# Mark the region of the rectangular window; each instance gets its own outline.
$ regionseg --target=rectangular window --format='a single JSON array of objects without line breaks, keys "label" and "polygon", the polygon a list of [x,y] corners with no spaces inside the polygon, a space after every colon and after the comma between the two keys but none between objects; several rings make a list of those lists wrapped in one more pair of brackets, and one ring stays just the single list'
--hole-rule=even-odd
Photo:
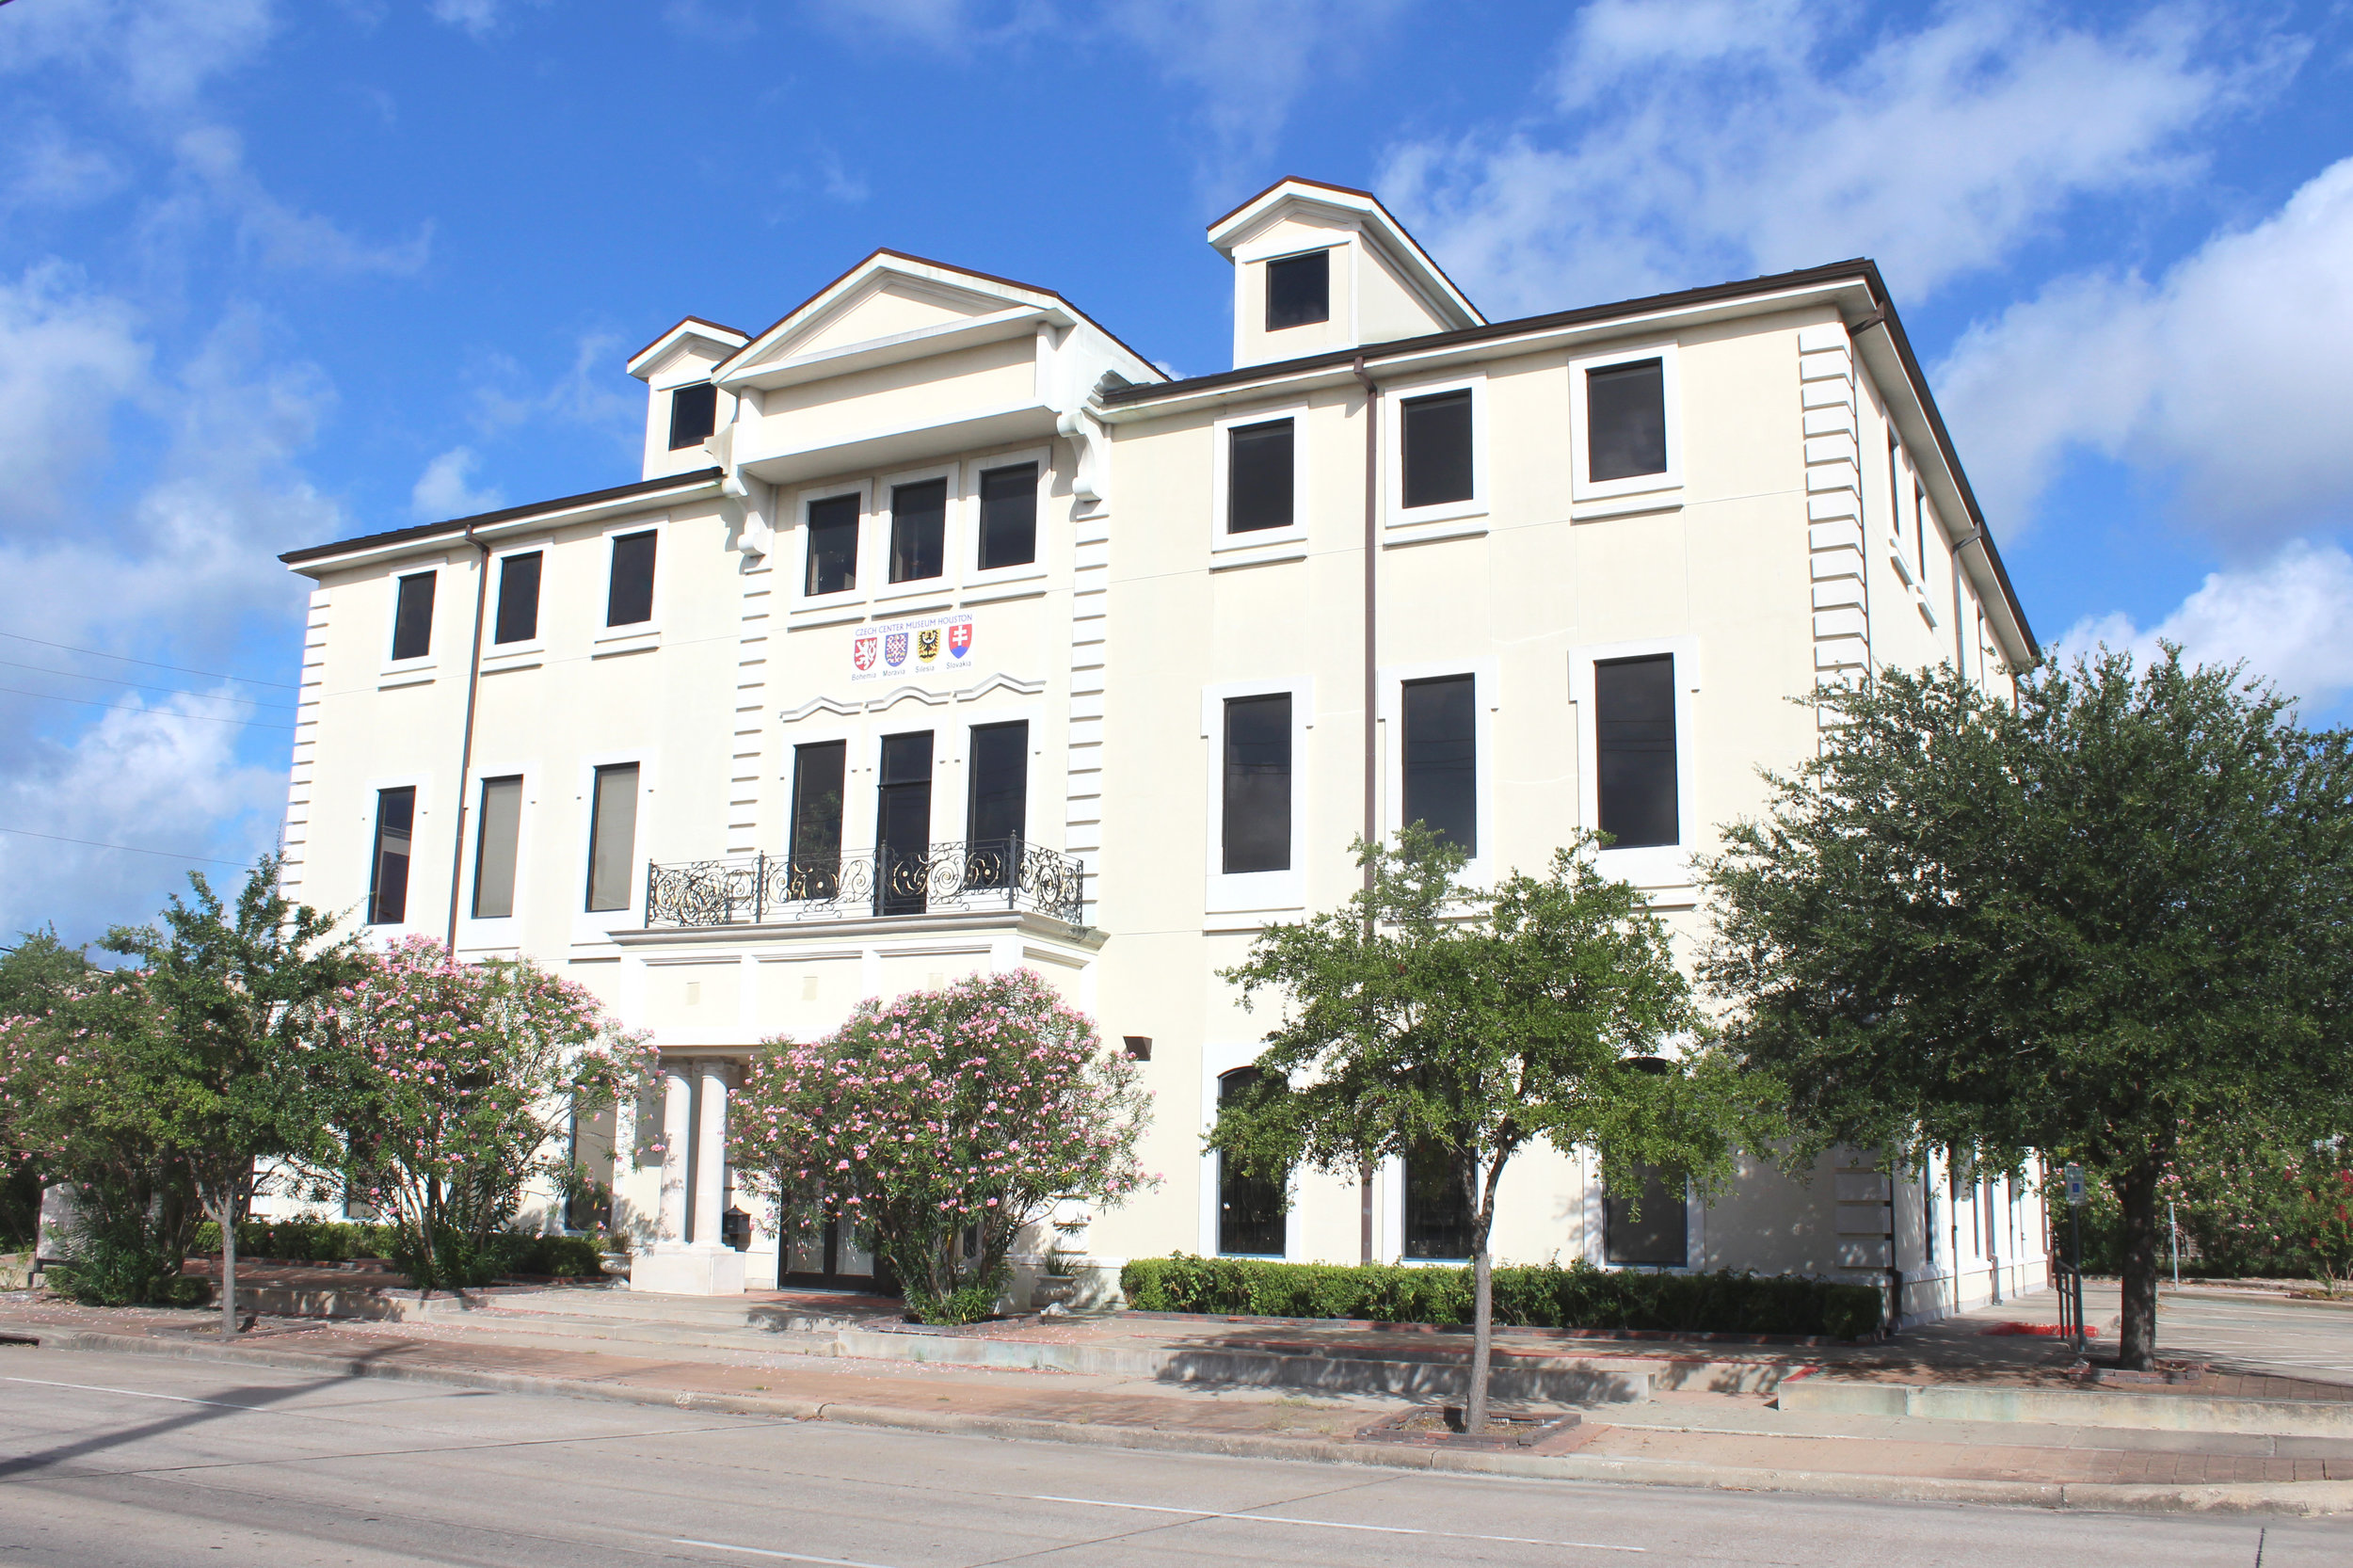
[{"label": "rectangular window", "polygon": [[1929,515],[1925,504],[1925,491],[1916,479],[1914,483],[1913,514],[1914,525],[1915,556],[1917,578],[1924,591],[1926,587],[1926,526]]},{"label": "rectangular window", "polygon": [[847,742],[837,741],[796,746],[794,753],[790,849],[790,896],[796,899],[831,899],[838,893],[841,846]]},{"label": "rectangular window", "polygon": [[513,915],[522,786],[522,778],[519,776],[483,780],[477,832],[472,913],[474,919],[505,919]]},{"label": "rectangular window", "polygon": [[934,735],[927,731],[887,736],[882,739],[878,788],[876,913],[887,915],[922,913],[926,907],[931,867],[930,830]]},{"label": "rectangular window", "polygon": [[[1281,1257],[1287,1250],[1286,1179],[1244,1172],[1232,1155],[1218,1153],[1218,1250],[1222,1255]],[[1234,1101],[1255,1087],[1260,1078],[1260,1069],[1251,1065],[1225,1073],[1219,1078],[1218,1097],[1221,1105]]]},{"label": "rectangular window", "polygon": [[608,598],[607,626],[616,627],[651,621],[657,537],[652,530],[614,538]]},{"label": "rectangular window", "polygon": [[1680,841],[1673,661],[1671,655],[1597,663],[1594,672],[1594,693],[1599,828],[1612,839],[1611,848],[1672,845]]},{"label": "rectangular window", "polygon": [[1292,698],[1289,693],[1229,699],[1225,708],[1223,816],[1223,870],[1227,875],[1289,870],[1291,866]]},{"label": "rectangular window", "polygon": [[1402,819],[1406,824],[1422,823],[1473,857],[1478,854],[1475,677],[1466,675],[1405,682],[1402,688]]},{"label": "rectangular window", "polygon": [[1273,260],[1266,264],[1266,329],[1272,331],[1324,322],[1329,319],[1329,250],[1319,251]]},{"label": "rectangular window", "polygon": [[892,584],[940,577],[943,569],[947,495],[947,481],[940,479],[893,487],[892,495],[888,581]]},{"label": "rectangular window", "polygon": [[1689,1264],[1688,1214],[1685,1182],[1680,1178],[1664,1176],[1653,1166],[1637,1165],[1638,1197],[1634,1202],[1613,1193],[1605,1195],[1605,1258],[1609,1263],[1682,1268]]},{"label": "rectangular window", "polygon": [[1031,463],[985,471],[979,476],[980,502],[978,569],[984,570],[1034,563],[1036,556],[1038,464]]},{"label": "rectangular window", "polygon": [[536,637],[543,556],[539,552],[506,556],[503,559],[494,628],[494,644],[528,642]]},{"label": "rectangular window", "polygon": [[967,839],[975,846],[997,846],[1013,849],[1026,835],[1026,775],[1029,747],[1027,722],[1012,722],[974,728],[970,732],[968,759],[969,792]]},{"label": "rectangular window", "polygon": [[1587,371],[1588,451],[1591,479],[1597,483],[1667,472],[1663,360],[1652,360]]},{"label": "rectangular window", "polygon": [[673,451],[694,446],[708,439],[715,429],[717,387],[707,382],[677,389],[671,395],[671,416],[668,446]]},{"label": "rectangular window", "polygon": [[1471,500],[1475,493],[1473,464],[1473,397],[1466,389],[1402,402],[1402,506],[1410,508]]},{"label": "rectangular window", "polygon": [[372,858],[369,901],[369,923],[401,925],[405,918],[416,792],[413,786],[378,791],[378,808]]},{"label": "rectangular window", "polygon": [[1294,520],[1294,426],[1291,419],[1282,419],[1228,430],[1227,495],[1227,532],[1235,534],[1290,526]]},{"label": "rectangular window", "polygon": [[815,596],[853,590],[856,584],[860,501],[856,494],[847,494],[812,502],[807,508],[808,554],[805,594]]},{"label": "rectangular window", "polygon": [[400,577],[397,582],[392,659],[398,660],[422,658],[429,654],[437,573],[431,571]]},{"label": "rectangular window", "polygon": [[635,881],[634,832],[638,800],[639,764],[627,763],[596,768],[594,776],[590,840],[590,864],[586,907],[591,912],[628,910],[631,906]]},{"label": "rectangular window", "polygon": [[1414,1258],[1441,1259],[1467,1258],[1472,1256],[1474,1208],[1470,1188],[1471,1167],[1454,1153],[1425,1143],[1411,1149],[1405,1159],[1404,1256]]}]

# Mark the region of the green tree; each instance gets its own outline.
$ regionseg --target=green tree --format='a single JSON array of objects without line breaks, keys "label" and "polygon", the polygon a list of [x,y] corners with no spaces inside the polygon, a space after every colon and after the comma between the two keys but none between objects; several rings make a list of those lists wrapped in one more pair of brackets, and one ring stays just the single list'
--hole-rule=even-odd
[{"label": "green tree", "polygon": [[1610,1186],[1632,1192],[1638,1164],[1653,1165],[1713,1190],[1732,1174],[1734,1149],[1757,1126],[1730,1065],[1704,1047],[1663,1057],[1672,1041],[1699,1038],[1703,1026],[1661,922],[1638,889],[1595,872],[1593,835],[1556,854],[1545,877],[1515,873],[1483,895],[1455,880],[1465,857],[1417,824],[1401,833],[1397,847],[1353,845],[1370,881],[1344,908],[1265,930],[1243,964],[1223,972],[1250,1000],[1268,991],[1285,1003],[1283,1021],[1267,1035],[1256,1082],[1223,1105],[1207,1143],[1251,1173],[1279,1181],[1296,1164],[1355,1174],[1377,1160],[1435,1148],[1461,1176],[1472,1213],[1475,1339],[1465,1427],[1484,1431],[1493,1317],[1490,1239],[1499,1181],[1512,1158],[1533,1143],[1599,1149]]},{"label": "green tree", "polygon": [[[84,949],[64,945],[52,926],[22,935],[16,947],[0,949],[0,1029],[7,1020],[45,1018],[82,984],[90,968]],[[42,1187],[40,1173],[31,1159],[8,1146],[0,1150],[6,1163],[5,1176],[0,1176],[0,1247],[18,1243],[30,1248],[37,1233]],[[7,1140],[6,1127],[0,1127],[0,1144]]]},{"label": "green tree", "polygon": [[327,1044],[330,1004],[357,968],[356,944],[331,938],[334,918],[288,901],[279,889],[279,858],[263,856],[232,904],[224,904],[200,873],[190,873],[192,901],[173,895],[159,926],[115,928],[103,945],[137,962],[139,972],[108,988],[136,987],[136,1000],[119,1002],[128,1012],[113,1033],[125,1078],[96,1092],[120,1095],[132,1106],[159,1169],[177,1169],[223,1238],[221,1336],[235,1336],[235,1229],[252,1196],[258,1160],[331,1159],[333,1096],[350,1079]]},{"label": "green tree", "polygon": [[2141,671],[2121,653],[2041,667],[2021,684],[2014,704],[1951,672],[1892,673],[1821,698],[1835,717],[1817,760],[1771,782],[1769,815],[1727,829],[1724,852],[1707,865],[1719,931],[1702,977],[1726,1005],[1728,1040],[1746,1064],[1789,1085],[1794,1113],[1813,1138],[1876,1145],[1907,1163],[1937,1146],[2018,1166],[2025,1150],[2079,1162],[2112,1187],[2122,1215],[2122,1363],[2146,1368],[2153,1355],[2164,1175],[2188,1127],[2241,1128],[2248,1138],[2326,1134],[2353,1084],[2347,1048],[2348,957],[2343,920],[2353,891],[2353,762],[2344,732],[2308,733],[2278,696],[2226,669],[2185,667],[2171,647]]}]

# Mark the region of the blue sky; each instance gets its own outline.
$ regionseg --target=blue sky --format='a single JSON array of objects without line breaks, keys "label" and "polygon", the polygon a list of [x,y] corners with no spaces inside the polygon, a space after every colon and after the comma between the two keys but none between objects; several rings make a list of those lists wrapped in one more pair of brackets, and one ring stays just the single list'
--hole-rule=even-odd
[{"label": "blue sky", "polygon": [[1398,0],[0,0],[0,933],[52,920],[72,939],[150,915],[192,862],[66,841],[80,840],[242,862],[276,836],[302,598],[274,556],[293,546],[634,479],[643,400],[625,356],[685,312],[757,329],[880,244],[1057,288],[1178,374],[1223,369],[1231,343],[1225,268],[1201,239],[1208,218],[1287,172],[1378,189],[1493,319],[1867,254],[1881,262],[2041,636],[2072,646],[2176,637],[2203,658],[2245,659],[2336,723],[2353,688],[2353,22],[2342,8],[1646,3],[1463,8]]}]

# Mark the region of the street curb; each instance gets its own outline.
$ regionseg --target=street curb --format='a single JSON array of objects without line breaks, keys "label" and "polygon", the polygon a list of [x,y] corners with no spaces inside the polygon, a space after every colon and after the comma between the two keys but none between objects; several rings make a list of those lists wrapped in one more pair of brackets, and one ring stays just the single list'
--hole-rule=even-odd
[{"label": "street curb", "polygon": [[1750,1492],[1776,1492],[1895,1502],[1940,1502],[2092,1512],[2278,1513],[2310,1517],[2353,1511],[2353,1480],[2185,1486],[2037,1482],[1840,1474],[1596,1456],[1436,1450],[1410,1446],[1305,1440],[876,1407],[837,1402],[667,1390],[596,1381],[447,1368],[384,1364],[359,1357],[79,1331],[38,1332],[39,1349],[217,1362],[531,1395],[563,1397],[696,1412],[825,1422],[956,1436],[1522,1478]]}]

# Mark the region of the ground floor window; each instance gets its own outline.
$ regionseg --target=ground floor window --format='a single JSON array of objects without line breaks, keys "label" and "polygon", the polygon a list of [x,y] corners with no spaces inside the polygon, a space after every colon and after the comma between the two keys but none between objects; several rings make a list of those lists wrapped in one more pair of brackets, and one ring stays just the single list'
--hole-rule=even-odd
[{"label": "ground floor window", "polygon": [[1611,1193],[1605,1196],[1605,1260],[1621,1265],[1684,1267],[1689,1263],[1688,1210],[1684,1178],[1663,1174],[1654,1166],[1637,1163],[1633,1196]]},{"label": "ground floor window", "polygon": [[[1287,1252],[1287,1221],[1283,1180],[1244,1173],[1230,1157],[1221,1152],[1218,1156],[1218,1250],[1221,1254],[1280,1257]],[[1219,1078],[1219,1097],[1221,1104],[1235,1098],[1257,1083],[1260,1071],[1253,1065],[1229,1071]]]},{"label": "ground floor window", "polygon": [[1404,1162],[1404,1256],[1418,1259],[1468,1259],[1473,1254],[1472,1165],[1452,1151],[1426,1144],[1412,1150]]}]

